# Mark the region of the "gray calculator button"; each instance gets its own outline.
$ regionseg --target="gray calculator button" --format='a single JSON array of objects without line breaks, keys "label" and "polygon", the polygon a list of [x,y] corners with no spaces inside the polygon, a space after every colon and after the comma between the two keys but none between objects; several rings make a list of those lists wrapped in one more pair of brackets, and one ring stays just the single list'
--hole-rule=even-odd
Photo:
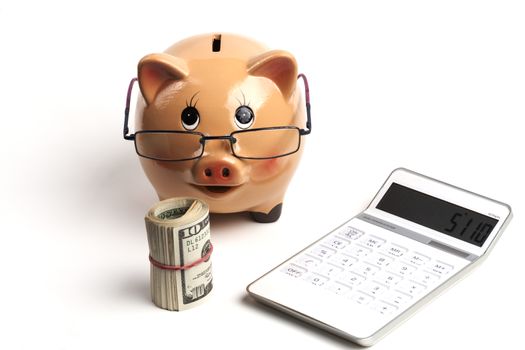
[{"label": "gray calculator button", "polygon": [[326,259],[330,257],[336,253],[336,250],[321,245],[317,245],[308,253],[311,254],[311,255],[322,259]]},{"label": "gray calculator button", "polygon": [[350,241],[341,238],[337,236],[333,236],[324,241],[323,244],[327,246],[338,250],[342,250],[343,249],[350,244]]},{"label": "gray calculator button", "polygon": [[326,285],[324,284],[330,280],[326,277],[315,273],[312,273],[306,277],[306,281],[310,282],[312,285],[320,287],[324,285]]},{"label": "gray calculator button", "polygon": [[381,271],[381,272],[374,276],[374,280],[378,281],[380,283],[390,287],[395,285],[404,279],[400,276],[386,271]]},{"label": "gray calculator button", "polygon": [[353,244],[346,249],[345,248],[345,253],[354,256],[358,258],[361,258],[366,256],[372,252],[372,250],[368,248],[355,244]]},{"label": "gray calculator button", "polygon": [[369,304],[370,302],[374,300],[374,297],[361,292],[355,292],[350,298],[360,304],[365,305]]},{"label": "gray calculator button", "polygon": [[413,272],[417,270],[417,268],[411,265],[398,261],[397,261],[388,267],[389,271],[395,274],[405,277],[411,275]]},{"label": "gray calculator button", "polygon": [[380,269],[379,267],[372,265],[368,263],[363,262],[354,266],[352,269],[353,272],[367,278],[373,275],[379,271]]},{"label": "gray calculator button", "polygon": [[345,272],[338,276],[338,278],[341,282],[342,283],[347,285],[353,287],[357,286],[366,280],[366,278],[364,277],[351,272]]},{"label": "gray calculator button", "polygon": [[397,291],[394,291],[383,297],[384,300],[393,305],[400,306],[406,303],[412,299],[413,297],[410,295],[405,294]]},{"label": "gray calculator button", "polygon": [[373,255],[368,257],[367,260],[370,263],[379,267],[385,267],[387,266],[394,261],[394,259],[383,254],[375,254]]},{"label": "gray calculator button", "polygon": [[351,287],[336,281],[331,281],[333,282],[328,283],[326,288],[330,291],[336,294],[341,295],[345,295],[349,293],[352,289]]},{"label": "gray calculator button", "polygon": [[290,264],[283,266],[280,271],[290,276],[295,278],[299,278],[303,276],[307,273],[307,269],[301,267],[294,264]]},{"label": "gray calculator button", "polygon": [[322,260],[318,258],[311,256],[307,254],[303,254],[303,255],[299,257],[296,261],[297,264],[306,268],[312,268],[320,266],[322,262]]},{"label": "gray calculator button", "polygon": [[390,304],[383,301],[378,301],[373,307],[373,309],[380,313],[384,315],[389,315],[396,311],[398,308],[397,306],[393,305]]},{"label": "gray calculator button", "polygon": [[449,273],[453,268],[453,266],[442,262],[440,261],[436,261],[436,262],[432,264],[430,268],[431,272],[435,273],[439,275],[445,275]]},{"label": "gray calculator button", "polygon": [[333,265],[329,263],[320,266],[317,271],[323,275],[332,278],[338,275],[344,271],[344,269],[338,266]]},{"label": "gray calculator button", "polygon": [[409,280],[405,280],[401,282],[396,286],[397,290],[403,293],[413,296],[420,294],[422,291],[426,289],[427,288],[423,285],[419,283]]},{"label": "gray calculator button", "polygon": [[383,245],[386,241],[383,239],[370,235],[365,237],[360,241],[360,245],[361,244],[364,246],[375,249],[378,248]]},{"label": "gray calculator button", "polygon": [[405,254],[405,253],[409,250],[403,247],[395,244],[390,244],[385,247],[384,252],[389,255],[395,257],[399,257]]},{"label": "gray calculator button", "polygon": [[430,272],[426,271],[421,271],[417,273],[413,276],[414,280],[424,285],[428,286],[433,284],[439,280],[440,276]]},{"label": "gray calculator button", "polygon": [[358,239],[365,234],[364,233],[364,232],[355,228],[351,226],[347,226],[338,231],[338,235],[339,234],[347,238],[348,239],[354,240]]},{"label": "gray calculator button", "polygon": [[431,259],[427,256],[416,252],[411,252],[413,253],[408,254],[406,258],[408,262],[412,264],[417,266],[421,266],[427,263]]},{"label": "gray calculator button", "polygon": [[330,262],[335,265],[339,266],[343,268],[347,268],[351,266],[356,263],[359,259],[350,256],[343,253],[333,256],[330,260]]},{"label": "gray calculator button", "polygon": [[388,287],[379,283],[375,282],[366,282],[366,283],[361,286],[360,285],[360,290],[369,295],[376,297],[388,291]]}]

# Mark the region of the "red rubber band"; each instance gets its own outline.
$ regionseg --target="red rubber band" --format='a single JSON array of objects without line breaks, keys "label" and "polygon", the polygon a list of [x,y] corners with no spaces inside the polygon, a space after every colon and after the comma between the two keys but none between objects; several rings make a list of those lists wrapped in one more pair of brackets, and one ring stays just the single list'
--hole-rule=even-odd
[{"label": "red rubber band", "polygon": [[210,244],[210,249],[207,253],[206,255],[201,258],[190,264],[181,266],[175,265],[165,265],[157,261],[150,255],[149,256],[149,260],[151,264],[161,269],[178,271],[179,270],[186,270],[191,268],[209,259],[213,251],[213,245]]}]

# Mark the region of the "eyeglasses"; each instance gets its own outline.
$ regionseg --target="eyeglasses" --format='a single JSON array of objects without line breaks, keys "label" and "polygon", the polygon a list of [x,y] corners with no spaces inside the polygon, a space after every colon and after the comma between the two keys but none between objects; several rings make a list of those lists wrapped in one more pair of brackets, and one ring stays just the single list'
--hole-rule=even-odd
[{"label": "eyeglasses", "polygon": [[129,134],[128,122],[129,116],[131,93],[137,78],[133,78],[129,83],[126,102],[123,134],[124,140],[134,140],[136,153],[141,157],[161,161],[186,161],[200,158],[204,153],[206,142],[213,140],[225,140],[229,141],[232,154],[236,157],[242,159],[252,159],[256,160],[277,158],[287,156],[297,152],[300,148],[301,136],[311,134],[311,121],[309,88],[307,79],[304,74],[299,74],[297,79],[302,78],[304,84],[307,119],[306,124],[306,130],[295,126],[278,126],[235,131],[228,135],[220,136],[208,136],[200,132],[169,130],[144,130]]}]

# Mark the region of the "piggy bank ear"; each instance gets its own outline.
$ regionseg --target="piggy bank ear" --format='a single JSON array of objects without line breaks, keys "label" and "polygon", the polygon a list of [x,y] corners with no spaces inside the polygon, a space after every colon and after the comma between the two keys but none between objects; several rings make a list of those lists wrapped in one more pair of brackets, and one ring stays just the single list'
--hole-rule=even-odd
[{"label": "piggy bank ear", "polygon": [[288,52],[280,50],[272,50],[251,59],[248,63],[248,72],[252,75],[265,77],[271,79],[279,88],[282,94],[287,98],[289,98],[294,90],[297,78],[297,64],[295,58]]},{"label": "piggy bank ear", "polygon": [[148,105],[153,102],[157,94],[165,87],[167,83],[183,79],[188,75],[188,70],[184,61],[171,55],[162,53],[160,54],[150,54],[141,59],[138,65],[138,80],[141,91]]}]

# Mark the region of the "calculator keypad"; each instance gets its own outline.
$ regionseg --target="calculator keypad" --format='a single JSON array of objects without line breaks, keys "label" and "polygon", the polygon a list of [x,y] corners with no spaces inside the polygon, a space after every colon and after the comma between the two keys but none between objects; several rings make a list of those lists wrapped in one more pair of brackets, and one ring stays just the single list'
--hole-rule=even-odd
[{"label": "calculator keypad", "polygon": [[383,315],[390,315],[398,311],[404,306],[416,301],[454,270],[453,264],[439,259],[433,259],[430,254],[412,250],[401,242],[386,238],[376,234],[369,234],[363,230],[350,226],[346,226],[333,233],[298,256],[280,270],[292,278],[305,281],[315,287],[321,288],[359,304],[364,305]]}]

